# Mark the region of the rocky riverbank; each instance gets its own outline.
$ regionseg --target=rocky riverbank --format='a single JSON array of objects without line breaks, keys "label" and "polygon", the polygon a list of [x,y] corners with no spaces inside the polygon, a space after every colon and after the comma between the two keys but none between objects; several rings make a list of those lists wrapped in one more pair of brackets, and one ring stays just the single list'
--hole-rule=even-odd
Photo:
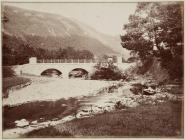
[{"label": "rocky riverbank", "polygon": [[[99,82],[90,81],[99,86],[98,88],[94,85],[91,87],[95,87],[98,89],[91,92],[87,92],[87,94],[73,94],[73,98],[65,99],[59,99],[62,97],[56,95],[58,98],[58,100],[49,101],[42,101],[45,99],[39,99],[38,97],[42,95],[37,95],[38,100],[32,100],[32,102],[24,102],[20,105],[15,103],[16,106],[12,106],[12,104],[6,104],[9,102],[6,102],[4,110],[5,120],[10,122],[5,125],[11,125],[10,129],[5,129],[3,133],[4,137],[20,137],[26,133],[34,130],[41,129],[47,127],[52,126],[76,119],[87,117],[91,117],[96,115],[117,110],[125,110],[136,107],[142,105],[155,105],[159,103],[171,101],[176,101],[183,100],[183,94],[180,93],[176,94],[172,89],[176,86],[162,85],[163,86],[148,84],[152,82],[147,83],[147,79],[144,83],[142,79],[137,79],[126,82],[116,81],[118,82],[113,82],[97,81]],[[89,83],[89,80],[70,80],[71,82],[74,81],[74,85],[79,87],[79,83]],[[50,81],[45,82],[41,84],[47,84],[49,83],[62,81],[54,78]],[[15,114],[14,119],[10,119],[8,120],[8,116],[11,116],[11,114]],[[29,114],[30,110],[32,110],[33,118]],[[100,82],[103,85],[100,88]],[[36,77],[35,81],[39,81]],[[70,87],[69,90],[73,90]],[[24,94],[27,96],[29,94]],[[152,91],[152,94],[149,93]],[[50,110],[48,113],[48,109]],[[20,112],[17,110],[21,110]],[[38,84],[38,82],[35,83]]]}]

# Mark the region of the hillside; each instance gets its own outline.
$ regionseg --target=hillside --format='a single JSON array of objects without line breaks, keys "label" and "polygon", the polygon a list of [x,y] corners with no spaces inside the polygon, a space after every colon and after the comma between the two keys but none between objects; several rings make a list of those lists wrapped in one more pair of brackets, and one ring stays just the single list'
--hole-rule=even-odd
[{"label": "hillside", "polygon": [[119,35],[115,36],[112,36],[101,33],[97,31],[91,27],[87,25],[86,25],[79,21],[75,19],[72,19],[73,21],[79,25],[82,29],[86,31],[86,35],[87,34],[91,36],[93,36],[99,40],[104,44],[105,44],[109,47],[116,52],[119,52],[117,53],[122,54],[125,59],[126,59],[131,56],[130,55],[129,51],[122,47],[120,41],[120,37]]},{"label": "hillside", "polygon": [[2,6],[3,14],[3,34],[7,34],[5,35],[8,36],[6,41],[9,41],[9,37],[14,38],[26,43],[31,47],[36,48],[41,48],[49,50],[53,50],[54,49],[72,47],[76,49],[85,49],[91,51],[94,55],[111,54],[119,54],[121,49],[120,45],[120,41],[119,41],[113,37],[102,34],[92,28],[74,20],[58,15],[27,10],[15,7],[9,6]]}]

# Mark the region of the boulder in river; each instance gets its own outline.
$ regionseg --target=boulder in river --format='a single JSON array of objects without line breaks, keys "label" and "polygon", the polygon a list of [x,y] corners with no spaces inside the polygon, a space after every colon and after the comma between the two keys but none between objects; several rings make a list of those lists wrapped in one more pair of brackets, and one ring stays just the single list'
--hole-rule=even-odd
[{"label": "boulder in river", "polygon": [[27,119],[22,119],[20,120],[16,120],[15,122],[17,127],[24,127],[29,125],[29,121],[25,120]]},{"label": "boulder in river", "polygon": [[150,87],[146,88],[148,89],[143,89],[143,94],[146,95],[152,95],[156,93],[156,90],[155,90]]}]

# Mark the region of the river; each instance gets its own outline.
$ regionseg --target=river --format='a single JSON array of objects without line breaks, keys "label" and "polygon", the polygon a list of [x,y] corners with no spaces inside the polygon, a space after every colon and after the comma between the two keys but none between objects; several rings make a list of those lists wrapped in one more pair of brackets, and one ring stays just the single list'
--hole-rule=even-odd
[{"label": "river", "polygon": [[58,100],[62,98],[77,97],[84,96],[88,96],[97,92],[101,89],[105,87],[107,87],[118,82],[108,81],[89,80],[73,79],[51,78],[43,77],[42,77],[32,77],[32,84],[26,87],[19,90],[16,90],[10,93],[8,98],[7,98],[3,100],[3,105],[8,105],[13,106],[23,104],[28,102],[41,101],[54,101]]}]

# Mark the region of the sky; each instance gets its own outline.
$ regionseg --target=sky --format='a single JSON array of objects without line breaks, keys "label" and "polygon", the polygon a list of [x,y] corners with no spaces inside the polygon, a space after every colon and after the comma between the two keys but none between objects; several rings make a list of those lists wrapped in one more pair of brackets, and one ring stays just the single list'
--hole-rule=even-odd
[{"label": "sky", "polygon": [[76,19],[96,29],[96,30],[105,34],[111,35],[113,36],[122,34],[123,30],[122,29],[124,24],[128,23],[128,19],[129,15],[134,13],[136,8],[137,3],[9,3],[6,5],[10,5],[22,8],[27,9],[44,12],[58,14],[67,17]]}]

